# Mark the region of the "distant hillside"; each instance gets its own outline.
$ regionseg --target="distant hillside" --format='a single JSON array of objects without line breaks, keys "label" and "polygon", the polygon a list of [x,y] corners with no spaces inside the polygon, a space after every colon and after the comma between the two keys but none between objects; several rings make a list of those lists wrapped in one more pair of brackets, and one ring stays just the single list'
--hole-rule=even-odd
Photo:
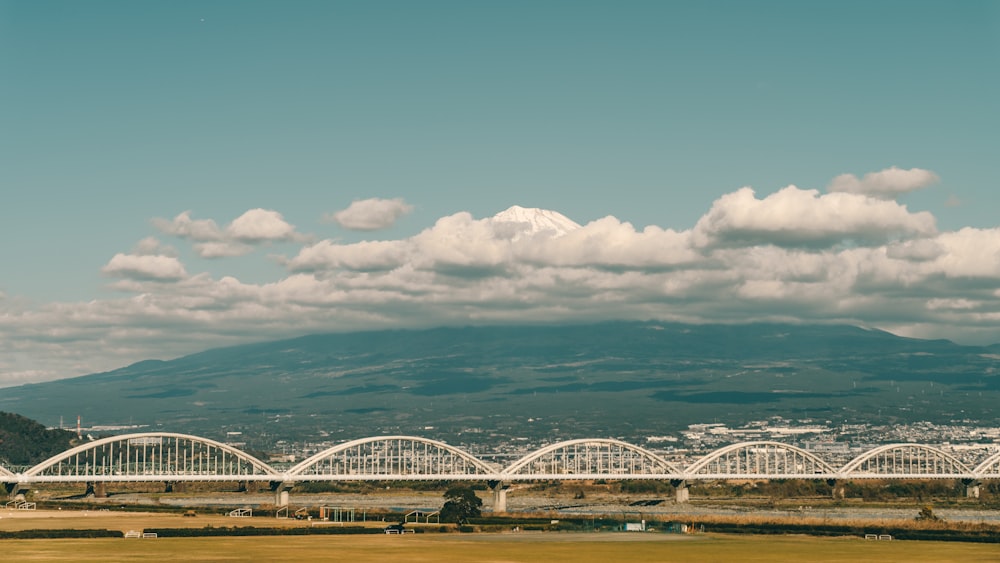
[{"label": "distant hillside", "polygon": [[7,466],[14,465],[33,465],[67,449],[76,437],[73,432],[55,429],[51,430],[40,424],[28,418],[12,413],[0,412],[0,462]]},{"label": "distant hillside", "polygon": [[692,325],[651,322],[612,322],[587,325],[478,327],[326,334],[212,350],[168,361],[145,361],[107,373],[4,389],[0,406],[49,423],[82,414],[85,425],[133,424],[233,441],[315,439],[344,440],[381,433],[415,434],[457,441],[494,441],[513,436],[537,436],[548,440],[586,436],[636,437],[668,433],[698,422],[743,423],[775,416],[842,423],[970,420],[992,425],[1000,424],[1000,358],[997,347],[962,346],[948,341],[903,338],[881,331],[845,326],[772,324]]}]

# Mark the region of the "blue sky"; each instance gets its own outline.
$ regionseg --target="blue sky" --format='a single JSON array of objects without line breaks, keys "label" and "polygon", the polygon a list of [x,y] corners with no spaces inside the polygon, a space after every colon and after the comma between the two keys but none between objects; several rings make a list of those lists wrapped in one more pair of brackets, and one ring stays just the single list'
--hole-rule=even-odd
[{"label": "blue sky", "polygon": [[[298,330],[340,330],[435,323],[509,322],[491,311],[509,306],[500,282],[543,283],[525,273],[525,259],[536,276],[561,266],[551,292],[520,298],[525,320],[584,319],[619,316],[735,321],[774,318],[866,324],[918,336],[942,336],[964,341],[1000,341],[990,295],[1000,284],[993,277],[995,230],[1000,83],[1000,5],[995,2],[114,2],[0,1],[0,309],[0,336],[8,359],[0,361],[0,385],[77,375],[150,357],[169,357],[214,345],[292,335]],[[680,278],[663,277],[664,257],[685,252],[619,241],[629,264],[583,256],[573,264],[545,250],[515,250],[500,269],[493,246],[469,248],[461,262],[495,269],[475,284],[429,265],[443,260],[427,239],[485,236],[474,223],[437,222],[463,213],[480,222],[514,205],[557,211],[583,227],[608,215],[640,232],[648,226],[684,235],[675,243],[732,272],[746,272],[724,254],[740,240],[760,253],[787,249],[779,263],[824,260],[857,246],[892,254],[896,246],[975,229],[972,237],[933,243],[955,255],[869,285],[839,280],[843,298],[822,311],[798,309],[793,298],[756,302],[739,291],[765,286],[759,275],[741,274],[716,298],[688,293],[661,295]],[[733,206],[753,206],[749,199],[724,197],[750,185],[760,201],[790,185],[827,195],[835,177],[852,174],[870,201],[845,205],[859,216],[818,215],[862,230],[805,233],[775,214],[765,226],[733,222]],[[330,217],[358,200],[372,200],[385,221],[363,231]],[[559,286],[597,302],[624,300],[635,306],[603,308],[570,303],[551,311]],[[187,211],[191,220],[213,220],[218,230],[200,237],[182,233],[175,218]],[[462,301],[451,301],[401,275],[413,270],[434,287],[469,291]],[[252,236],[229,223],[254,209],[270,211],[245,218],[271,230]],[[844,208],[790,197],[784,211]],[[631,272],[574,287],[568,281],[610,269]],[[767,283],[834,278],[809,268]],[[378,265],[356,262],[373,251],[361,241],[383,241]],[[690,258],[666,260],[671,270],[705,272]],[[358,306],[347,311],[329,304],[347,290]],[[892,167],[911,172],[907,178],[863,177]],[[293,285],[301,290],[279,298],[266,292]],[[952,316],[912,314],[920,306]],[[704,304],[728,303],[729,315]],[[870,299],[883,304],[859,314]]]}]

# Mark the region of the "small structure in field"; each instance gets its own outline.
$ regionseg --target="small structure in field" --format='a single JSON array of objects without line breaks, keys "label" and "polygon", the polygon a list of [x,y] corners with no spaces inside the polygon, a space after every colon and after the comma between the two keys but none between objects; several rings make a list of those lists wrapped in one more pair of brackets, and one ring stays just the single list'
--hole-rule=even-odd
[{"label": "small structure in field", "polygon": [[645,520],[638,522],[631,522],[625,523],[625,527],[624,530],[628,532],[642,532],[646,531],[646,524]]}]

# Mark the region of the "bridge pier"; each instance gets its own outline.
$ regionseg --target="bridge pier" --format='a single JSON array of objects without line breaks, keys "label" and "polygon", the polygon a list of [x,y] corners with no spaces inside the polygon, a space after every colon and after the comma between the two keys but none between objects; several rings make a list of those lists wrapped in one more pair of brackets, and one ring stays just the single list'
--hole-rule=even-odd
[{"label": "bridge pier", "polygon": [[170,481],[164,483],[164,493],[181,493],[186,492],[188,488],[188,484],[184,482]]},{"label": "bridge pier", "polygon": [[19,483],[3,483],[5,491],[7,492],[9,500],[21,501],[25,500],[25,496],[29,490],[29,486],[27,484]]},{"label": "bridge pier", "polygon": [[290,497],[290,492],[296,483],[293,482],[275,481],[270,483],[271,488],[275,493],[275,505],[278,507],[285,507],[289,505]]},{"label": "bridge pier", "polygon": [[962,482],[966,488],[966,498],[980,498],[980,488],[982,484],[980,481],[973,479],[963,479]]},{"label": "bridge pier", "polygon": [[688,503],[690,499],[690,493],[687,481],[685,480],[671,480],[671,484],[675,487],[675,501],[679,504]]},{"label": "bridge pier", "polygon": [[507,512],[507,492],[511,486],[500,481],[489,481],[488,485],[491,489],[493,493],[493,498],[492,513],[503,513]]},{"label": "bridge pier", "polygon": [[85,495],[86,497],[101,498],[107,498],[106,482],[87,482]]},{"label": "bridge pier", "polygon": [[831,486],[831,495],[834,500],[843,500],[845,497],[845,487],[843,483],[839,483],[836,479],[828,479],[827,484]]}]

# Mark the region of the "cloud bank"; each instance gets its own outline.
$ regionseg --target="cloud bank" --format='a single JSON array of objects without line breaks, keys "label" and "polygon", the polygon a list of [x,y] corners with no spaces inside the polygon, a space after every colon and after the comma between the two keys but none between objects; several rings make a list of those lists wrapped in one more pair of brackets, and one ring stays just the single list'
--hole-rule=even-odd
[{"label": "cloud bank", "polygon": [[[890,169],[849,180],[837,177],[827,192],[788,186],[761,197],[748,187],[721,195],[692,227],[677,229],[652,225],[638,228],[611,215],[581,225],[555,211],[515,207],[482,219],[465,212],[445,216],[410,236],[345,243],[301,234],[275,210],[251,209],[222,228],[210,219],[192,219],[190,211],[153,222],[160,234],[187,243],[202,257],[224,258],[277,241],[297,243],[280,261],[286,272],[267,283],[248,283],[230,275],[190,272],[175,248],[150,237],[112,258],[101,268],[120,297],[30,307],[11,297],[0,300],[0,385],[70,376],[118,367],[145,358],[169,358],[213,346],[294,336],[310,332],[496,323],[575,322],[614,319],[658,319],[688,322],[831,322],[873,326],[905,335],[950,338],[967,342],[1000,342],[1000,228],[939,230],[931,212],[910,210],[890,196],[937,179],[928,171]],[[401,200],[364,200],[373,203],[343,210],[342,225],[385,226],[399,217]]]}]

